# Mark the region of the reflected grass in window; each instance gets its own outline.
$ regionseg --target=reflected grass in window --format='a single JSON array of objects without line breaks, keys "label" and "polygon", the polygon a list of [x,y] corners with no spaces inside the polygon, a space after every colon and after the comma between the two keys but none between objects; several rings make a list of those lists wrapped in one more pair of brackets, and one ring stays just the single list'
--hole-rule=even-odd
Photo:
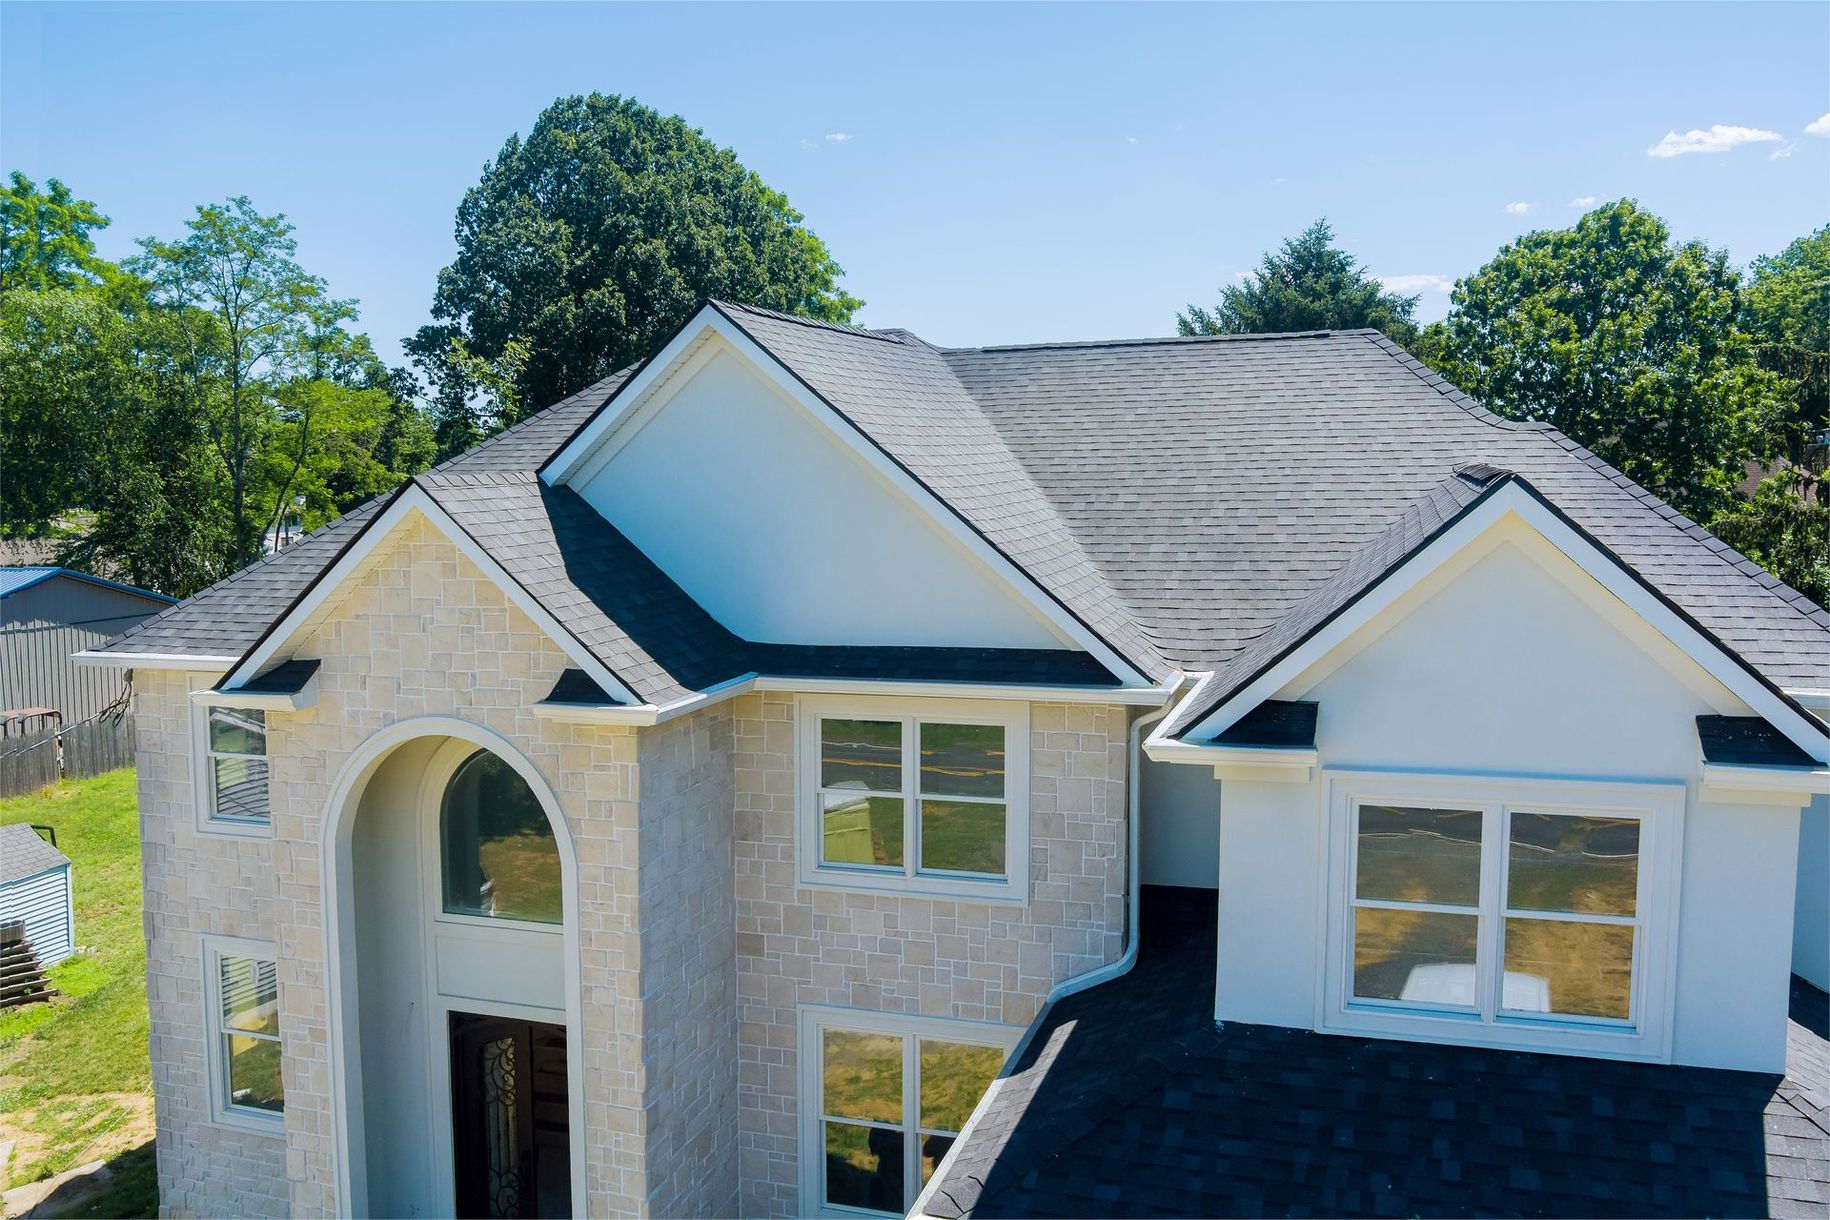
[{"label": "reflected grass in window", "polygon": [[921,1039],[919,1047],[920,1123],[923,1128],[951,1132],[960,1131],[974,1108],[1002,1067],[1006,1053],[1001,1047]]},{"label": "reflected grass in window", "polygon": [[1358,808],[1356,897],[1367,899],[1473,906],[1480,902],[1482,815],[1481,811],[1447,810],[1365,804]]},{"label": "reflected grass in window", "polygon": [[1635,930],[1632,926],[1515,917],[1506,919],[1505,944],[1506,998],[1511,1009],[1560,1015],[1624,1020],[1629,1019]]},{"label": "reflected grass in window", "polygon": [[1637,819],[1516,812],[1511,813],[1507,903],[1513,909],[1630,916],[1636,912],[1641,825]]},{"label": "reflected grass in window", "polygon": [[550,924],[563,923],[562,869],[552,826],[531,787],[509,763],[487,751],[477,751],[460,766],[449,783],[441,807],[440,827],[444,910],[449,913]]},{"label": "reflected grass in window", "polygon": [[1406,1001],[1438,1005],[1471,1006],[1476,1003],[1475,976],[1476,972],[1478,919],[1475,915],[1360,907],[1354,911],[1353,995],[1359,998]]},{"label": "reflected grass in window", "polygon": [[230,1034],[226,1037],[229,1049],[228,1076],[229,1102],[234,1105],[272,1112],[284,1111],[284,1093],[281,1077],[281,1044],[277,1040]]},{"label": "reflected grass in window", "polygon": [[904,861],[904,802],[901,796],[881,797],[847,793],[822,793],[822,861],[826,863],[900,868]]},{"label": "reflected grass in window", "polygon": [[902,1091],[903,1038],[898,1035],[851,1032],[828,1029],[822,1035],[822,1077],[824,1113],[831,1116],[901,1124],[903,1120]]},{"label": "reflected grass in window", "polygon": [[946,871],[1006,875],[1006,807],[1002,804],[930,800],[921,803],[921,868],[925,871]]},{"label": "reflected grass in window", "polygon": [[922,793],[932,795],[1002,798],[1005,791],[1005,729],[997,725],[973,725],[923,722],[920,726],[920,787]]}]

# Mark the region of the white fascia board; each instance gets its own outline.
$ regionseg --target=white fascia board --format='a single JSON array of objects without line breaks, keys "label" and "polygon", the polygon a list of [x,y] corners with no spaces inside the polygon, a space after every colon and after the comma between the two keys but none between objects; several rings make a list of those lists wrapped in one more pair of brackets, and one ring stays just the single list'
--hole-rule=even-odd
[{"label": "white fascia board", "polygon": [[1786,688],[1785,693],[1807,709],[1823,717],[1825,713],[1830,713],[1830,690],[1800,689]]},{"label": "white fascia board", "polygon": [[1158,707],[1168,701],[1175,689],[1174,685],[1105,687],[870,679],[757,677],[753,682],[756,690],[817,694],[881,695],[919,698],[982,699],[1033,702],[1054,702]]},{"label": "white fascia board", "polygon": [[144,652],[139,653],[84,650],[70,655],[79,664],[99,667],[125,669],[176,670],[210,673],[223,673],[234,667],[240,658],[231,656]]},{"label": "white fascia board", "polygon": [[1059,639],[1092,655],[1130,686],[1150,686],[1149,679],[1132,663],[1118,654],[1025,572],[993,546],[954,509],[918,481],[855,425],[844,419],[769,352],[713,305],[708,305],[613,397],[614,410],[603,411],[542,468],[541,478],[553,486],[582,481],[609,460],[664,403],[665,387],[683,362],[699,357],[705,341],[720,340],[807,416],[826,429],[885,482],[919,506],[952,542],[990,569],[1019,596]]},{"label": "white fascia board", "polygon": [[1487,498],[1285,657],[1195,725],[1185,736],[1212,739],[1343,643],[1505,517],[1515,514],[1661,635],[1813,757],[1822,761],[1830,751],[1830,734],[1823,725],[1800,713],[1734,658],[1621,568],[1614,560],[1515,482]]},{"label": "white fascia board", "polygon": [[1704,763],[1701,768],[1701,795],[1704,800],[1729,803],[1772,804],[1798,808],[1808,805],[1817,796],[1830,794],[1830,768],[1772,767]]},{"label": "white fascia board", "polygon": [[262,692],[210,688],[191,692],[192,702],[207,707],[219,707],[276,712],[295,712],[315,706],[318,700],[318,674],[314,672],[298,691],[290,693]]},{"label": "white fascia board", "polygon": [[249,654],[238,662],[223,681],[225,688],[246,682],[273,662],[291,639],[322,605],[336,594],[342,582],[413,513],[421,515],[479,569],[577,665],[604,690],[634,706],[642,702],[544,608],[498,565],[421,487],[409,485],[367,527],[330,568],[322,572],[308,591]]}]

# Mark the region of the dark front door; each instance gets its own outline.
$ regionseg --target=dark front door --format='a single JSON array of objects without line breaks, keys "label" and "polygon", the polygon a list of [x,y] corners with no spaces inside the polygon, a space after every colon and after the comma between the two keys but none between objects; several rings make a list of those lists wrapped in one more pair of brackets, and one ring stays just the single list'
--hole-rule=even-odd
[{"label": "dark front door", "polygon": [[467,1219],[571,1216],[570,1152],[565,1033],[560,1026],[515,1019],[454,1012],[449,1015],[456,1212]]}]

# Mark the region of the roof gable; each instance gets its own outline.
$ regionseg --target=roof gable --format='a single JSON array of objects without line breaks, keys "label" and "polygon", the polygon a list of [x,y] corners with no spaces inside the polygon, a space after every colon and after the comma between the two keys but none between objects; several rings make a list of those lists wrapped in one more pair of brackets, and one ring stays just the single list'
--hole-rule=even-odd
[{"label": "roof gable", "polygon": [[1343,567],[1232,660],[1209,675],[1158,734],[1200,743],[1217,738],[1260,702],[1286,689],[1294,679],[1323,665],[1405,597],[1505,522],[1521,522],[1595,581],[1647,627],[1694,662],[1715,681],[1766,718],[1798,746],[1821,757],[1830,743],[1822,723],[1565,515],[1526,480],[1483,464],[1441,482],[1357,553]]}]

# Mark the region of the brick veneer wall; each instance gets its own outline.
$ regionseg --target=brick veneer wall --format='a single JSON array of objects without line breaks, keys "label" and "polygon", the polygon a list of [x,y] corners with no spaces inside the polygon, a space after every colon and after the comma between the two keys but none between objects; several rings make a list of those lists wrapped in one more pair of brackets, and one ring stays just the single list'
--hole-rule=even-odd
[{"label": "brick veneer wall", "polygon": [[795,863],[795,704],[791,695],[751,694],[735,700],[738,1005],[740,1021],[741,1214],[752,1217],[805,1215],[813,1205],[799,1198],[798,1006],[809,1004],[1027,1025],[1055,983],[1119,957],[1125,932],[1127,715],[1124,708],[1035,703],[1031,708],[1031,901],[1022,907],[801,887]]}]

